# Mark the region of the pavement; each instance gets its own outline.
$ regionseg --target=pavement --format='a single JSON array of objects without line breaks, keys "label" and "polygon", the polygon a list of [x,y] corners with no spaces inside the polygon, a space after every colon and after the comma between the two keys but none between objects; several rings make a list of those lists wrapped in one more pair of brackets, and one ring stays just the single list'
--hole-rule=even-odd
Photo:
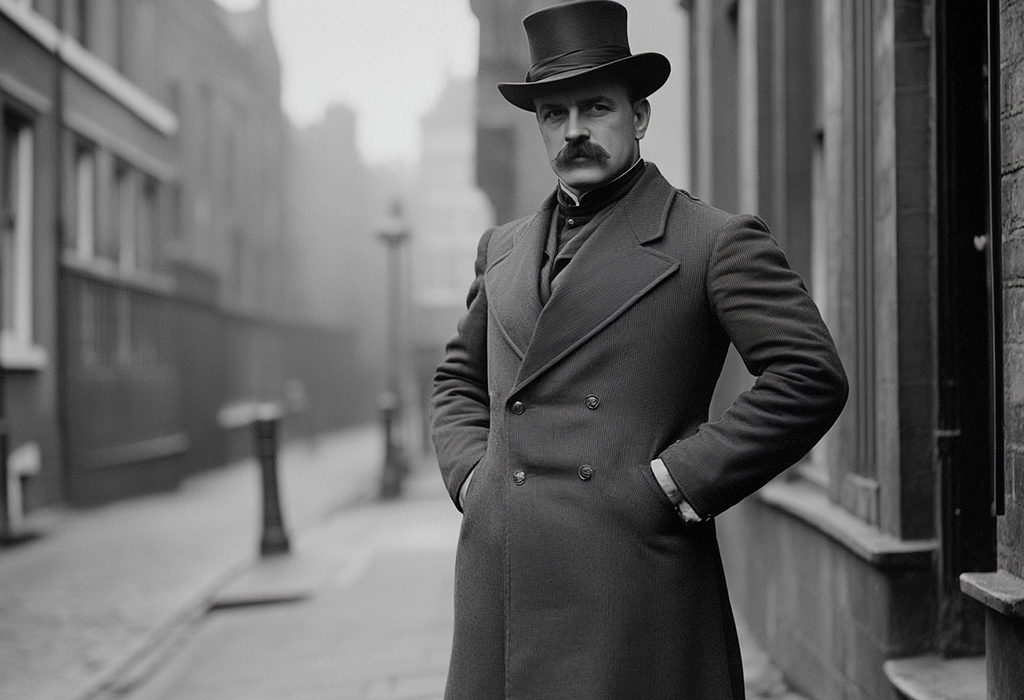
[{"label": "pavement", "polygon": [[[284,514],[292,545],[290,554],[259,558],[259,475],[254,461],[246,460],[189,481],[177,491],[62,516],[45,537],[14,549],[0,550],[0,700],[235,700],[306,699],[429,700],[442,698],[451,639],[454,553],[460,522],[429,457],[418,461],[399,500],[376,501],[383,440],[374,425],[322,436],[314,445],[291,443],[282,448],[279,465]],[[789,691],[780,674],[740,622],[740,632],[749,700],[805,700]]]},{"label": "pavement", "polygon": [[[263,521],[259,471],[254,459],[246,459],[190,479],[176,491],[132,499],[94,509],[49,514],[38,526],[44,536],[16,547],[0,549],[0,700],[78,700],[90,698],[191,620],[204,613],[210,598],[256,562]],[[294,534],[371,497],[376,491],[382,453],[382,439],[375,425],[320,436],[315,442],[291,442],[282,447],[278,461],[283,513],[287,529]]]}]

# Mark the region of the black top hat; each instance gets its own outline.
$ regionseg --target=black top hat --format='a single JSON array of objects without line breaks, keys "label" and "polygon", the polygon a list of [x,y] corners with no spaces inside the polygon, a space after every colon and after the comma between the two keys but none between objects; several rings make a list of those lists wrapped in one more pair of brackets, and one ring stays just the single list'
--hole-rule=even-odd
[{"label": "black top hat", "polygon": [[528,37],[532,64],[524,83],[498,83],[498,89],[508,102],[524,110],[535,111],[534,100],[537,96],[568,87],[573,83],[592,80],[608,80],[625,84],[634,100],[646,97],[661,87],[667,79],[671,69],[668,59],[659,53],[630,54],[626,29],[627,9],[613,0],[579,0],[553,6],[528,15],[523,21]]}]

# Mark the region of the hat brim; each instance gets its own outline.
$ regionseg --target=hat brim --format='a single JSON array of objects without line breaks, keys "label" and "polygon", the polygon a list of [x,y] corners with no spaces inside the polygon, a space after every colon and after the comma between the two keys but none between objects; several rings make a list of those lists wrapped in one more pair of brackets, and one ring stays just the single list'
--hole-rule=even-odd
[{"label": "hat brim", "polygon": [[663,86],[672,70],[667,57],[657,53],[640,53],[594,67],[564,72],[543,80],[527,82],[511,83],[498,82],[497,86],[499,91],[506,100],[515,106],[527,111],[536,112],[534,100],[542,95],[569,88],[585,82],[604,81],[619,82],[626,86],[635,100],[645,98]]}]

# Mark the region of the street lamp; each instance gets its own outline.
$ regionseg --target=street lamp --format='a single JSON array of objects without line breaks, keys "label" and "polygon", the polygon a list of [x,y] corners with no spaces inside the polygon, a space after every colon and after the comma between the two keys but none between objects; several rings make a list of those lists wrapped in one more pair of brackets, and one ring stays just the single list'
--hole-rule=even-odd
[{"label": "street lamp", "polygon": [[410,232],[402,217],[402,208],[399,201],[395,201],[390,208],[389,214],[377,234],[378,238],[385,245],[387,260],[387,323],[386,388],[378,398],[384,437],[384,458],[379,495],[381,499],[395,498],[400,494],[403,480],[410,468],[403,447],[396,438],[396,424],[400,422],[402,408],[401,389],[401,369],[402,355],[400,351],[402,302],[401,293],[401,248],[409,238]]}]

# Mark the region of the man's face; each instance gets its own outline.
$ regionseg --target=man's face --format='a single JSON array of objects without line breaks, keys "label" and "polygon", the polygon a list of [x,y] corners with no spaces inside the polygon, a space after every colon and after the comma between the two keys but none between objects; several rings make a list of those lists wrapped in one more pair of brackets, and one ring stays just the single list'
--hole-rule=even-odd
[{"label": "man's face", "polygon": [[649,123],[650,107],[646,99],[631,102],[626,88],[618,83],[602,82],[548,94],[535,99],[537,119],[552,168],[563,183],[578,194],[588,191],[612,179],[634,163],[639,156],[639,144]]}]

